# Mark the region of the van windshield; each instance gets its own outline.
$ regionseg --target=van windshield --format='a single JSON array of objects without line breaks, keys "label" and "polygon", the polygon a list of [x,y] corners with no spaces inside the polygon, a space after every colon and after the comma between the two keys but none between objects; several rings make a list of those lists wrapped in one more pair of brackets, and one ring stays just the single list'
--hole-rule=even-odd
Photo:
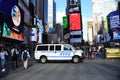
[{"label": "van windshield", "polygon": [[76,50],[76,48],[74,46],[70,45],[68,46],[72,49],[70,50]]}]

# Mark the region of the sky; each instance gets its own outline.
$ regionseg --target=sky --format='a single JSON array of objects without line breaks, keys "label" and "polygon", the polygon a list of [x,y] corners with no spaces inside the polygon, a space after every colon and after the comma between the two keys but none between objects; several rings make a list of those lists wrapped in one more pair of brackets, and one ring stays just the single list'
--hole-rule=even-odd
[{"label": "sky", "polygon": [[[91,0],[81,0],[81,6],[82,16],[85,17],[91,17],[92,15],[92,5]],[[57,15],[61,13],[61,15],[62,16],[63,15],[65,15],[65,9],[67,4],[66,1],[68,0],[55,0],[56,4],[57,17],[60,17],[60,16],[60,15]],[[58,20],[61,18],[57,19],[57,21],[60,21]]]},{"label": "sky", "polygon": [[[92,18],[92,0],[81,0],[81,8],[82,16],[82,20],[83,24],[82,22],[83,26],[83,38],[87,37],[87,30],[86,32],[87,28],[87,23],[86,23],[88,19]],[[65,11],[67,4],[67,0],[55,0],[56,4],[56,12],[57,10],[56,15],[56,19],[57,21],[55,22],[59,23],[62,22],[62,16],[65,16]]]}]

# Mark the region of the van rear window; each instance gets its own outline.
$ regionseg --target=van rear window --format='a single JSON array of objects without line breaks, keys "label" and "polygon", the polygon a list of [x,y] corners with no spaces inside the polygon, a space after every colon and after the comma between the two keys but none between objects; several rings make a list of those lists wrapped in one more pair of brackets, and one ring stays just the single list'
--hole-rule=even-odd
[{"label": "van rear window", "polygon": [[38,46],[37,50],[48,50],[48,46]]},{"label": "van rear window", "polygon": [[56,46],[56,50],[61,50],[61,46]]},{"label": "van rear window", "polygon": [[54,46],[52,44],[50,47],[50,50],[54,50]]}]

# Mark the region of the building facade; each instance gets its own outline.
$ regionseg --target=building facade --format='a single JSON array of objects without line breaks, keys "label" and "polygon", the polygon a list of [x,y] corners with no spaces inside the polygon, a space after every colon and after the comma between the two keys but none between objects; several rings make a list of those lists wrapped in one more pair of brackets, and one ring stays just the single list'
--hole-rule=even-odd
[{"label": "building facade", "polygon": [[108,14],[113,11],[116,10],[117,6],[115,0],[103,0],[105,1],[101,0],[97,1],[99,0],[92,0],[92,8],[93,14],[92,12],[93,16],[93,30],[94,40],[97,40],[98,36],[98,34],[97,36],[98,32],[102,26],[102,29],[104,29],[104,23],[103,22]]},{"label": "building facade", "polygon": [[67,5],[66,12],[68,19],[68,30],[69,30],[68,34],[70,35],[69,38],[69,43],[75,46],[76,47],[81,45],[82,43],[83,45],[83,39],[82,24],[82,19],[81,8],[81,4],[80,0],[67,0]]},{"label": "building facade", "polygon": [[[3,24],[1,26],[0,24],[1,28],[0,26],[1,29],[0,29],[2,32],[0,40],[0,45],[4,47],[6,47],[6,49],[9,49],[14,46],[20,47],[20,44],[25,41],[24,30],[24,24],[25,18],[24,20],[25,14],[23,13],[25,13],[21,6],[19,4],[19,0],[8,0],[10,1],[6,0],[1,0],[0,3],[0,11],[3,12],[3,18],[2,16],[3,20],[2,18],[3,22],[2,20]],[[27,20],[29,17],[28,15]],[[29,12],[28,13],[29,15]]]},{"label": "building facade", "polygon": [[56,4],[54,0],[48,0],[48,27],[50,28],[54,28],[56,23]]}]

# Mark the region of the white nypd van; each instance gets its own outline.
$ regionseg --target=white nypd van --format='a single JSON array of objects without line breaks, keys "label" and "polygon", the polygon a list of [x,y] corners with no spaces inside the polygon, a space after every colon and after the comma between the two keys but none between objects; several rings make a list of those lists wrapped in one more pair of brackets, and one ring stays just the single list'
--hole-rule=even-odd
[{"label": "white nypd van", "polygon": [[34,56],[37,61],[38,59],[41,63],[45,63],[49,60],[71,60],[75,63],[77,63],[81,61],[82,63],[83,57],[84,59],[83,52],[82,50],[76,50],[72,45],[66,44],[38,44],[37,46],[36,44],[35,52]]}]

